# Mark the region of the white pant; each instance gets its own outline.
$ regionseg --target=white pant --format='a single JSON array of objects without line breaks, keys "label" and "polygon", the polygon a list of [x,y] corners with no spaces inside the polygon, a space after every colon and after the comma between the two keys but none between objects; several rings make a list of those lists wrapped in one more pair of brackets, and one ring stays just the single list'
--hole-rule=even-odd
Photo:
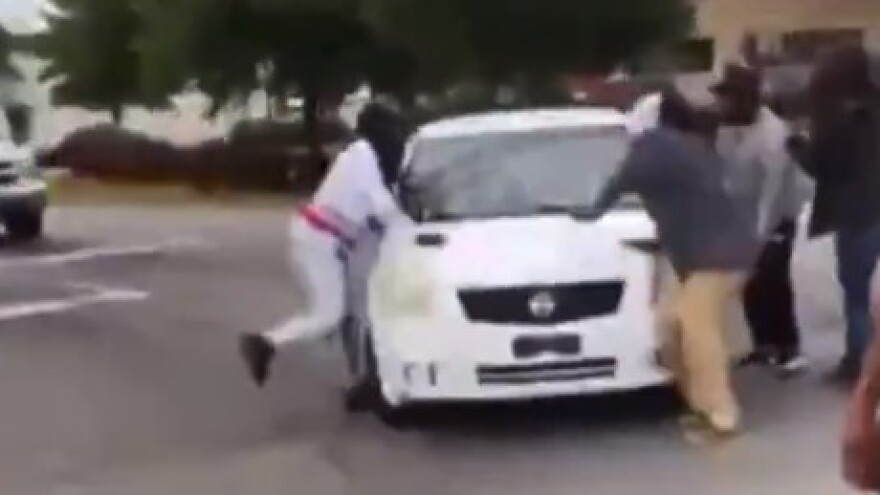
[{"label": "white pant", "polygon": [[339,242],[331,235],[315,228],[298,216],[292,223],[290,230],[290,262],[292,271],[301,284],[305,302],[298,315],[263,335],[277,346],[287,345],[299,341],[324,338],[330,335],[340,323],[344,315],[346,287],[344,262],[338,256]]}]

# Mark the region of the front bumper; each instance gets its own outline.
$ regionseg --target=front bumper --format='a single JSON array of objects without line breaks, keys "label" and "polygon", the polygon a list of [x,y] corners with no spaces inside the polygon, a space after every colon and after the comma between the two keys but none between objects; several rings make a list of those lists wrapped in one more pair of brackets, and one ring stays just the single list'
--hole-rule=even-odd
[{"label": "front bumper", "polygon": [[[569,374],[553,372],[553,368],[565,366],[574,369],[591,359],[534,363],[528,364],[529,371],[508,374],[509,379],[506,383],[485,381],[484,365],[448,362],[438,363],[415,363],[396,360],[382,362],[383,394],[389,403],[396,405],[412,403],[458,401],[493,401],[526,400],[607,394],[632,391],[670,384],[670,376],[659,367],[646,365],[642,370],[626,374],[616,373],[607,375],[602,371],[596,371],[594,376],[586,366],[584,373],[573,372]],[[521,365],[509,365],[511,370]],[[598,361],[608,358],[592,358]]]},{"label": "front bumper", "polygon": [[583,346],[582,353],[565,357],[544,355],[533,359],[517,359],[508,352],[516,336],[547,333],[513,328],[468,326],[467,333],[473,336],[483,334],[481,339],[444,339],[432,342],[422,341],[418,348],[380,334],[376,335],[376,355],[385,398],[393,405],[425,402],[522,400],[625,392],[669,384],[671,376],[658,364],[656,340],[650,328],[623,328],[611,322],[603,325],[587,324],[563,326],[557,331],[580,335]]},{"label": "front bumper", "polygon": [[47,187],[45,182],[39,180],[27,179],[22,179],[12,184],[0,186],[0,214],[5,214],[9,212],[16,211],[43,212],[47,205]]}]

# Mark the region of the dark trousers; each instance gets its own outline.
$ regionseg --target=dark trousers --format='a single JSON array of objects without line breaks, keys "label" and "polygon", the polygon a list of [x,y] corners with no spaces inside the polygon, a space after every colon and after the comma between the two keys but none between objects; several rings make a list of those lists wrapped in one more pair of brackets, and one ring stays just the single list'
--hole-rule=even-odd
[{"label": "dark trousers", "polygon": [[791,276],[791,262],[797,227],[795,220],[786,220],[778,227],[764,247],[754,271],[745,287],[743,299],[746,318],[749,324],[755,350],[776,353],[800,353],[800,337],[795,312],[795,302]]},{"label": "dark trousers", "polygon": [[873,335],[873,326],[870,313],[870,300],[871,280],[880,255],[880,224],[871,228],[852,230],[846,229],[838,232],[835,239],[838,265],[838,276],[843,289],[844,303],[847,331],[845,361],[857,369],[861,367],[861,363]]}]

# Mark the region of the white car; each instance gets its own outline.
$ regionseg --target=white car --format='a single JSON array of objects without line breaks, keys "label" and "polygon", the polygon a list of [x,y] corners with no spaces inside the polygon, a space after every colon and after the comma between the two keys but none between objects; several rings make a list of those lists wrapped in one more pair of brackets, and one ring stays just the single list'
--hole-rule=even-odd
[{"label": "white car", "polygon": [[393,410],[412,404],[441,401],[481,401],[544,398],[627,391],[668,385],[670,377],[658,364],[653,309],[659,282],[654,225],[632,197],[599,220],[577,214],[588,210],[629,148],[624,114],[608,109],[565,109],[489,113],[443,120],[421,127],[409,143],[399,199],[417,224],[388,231],[370,280],[366,331],[357,351],[348,338],[349,357],[364,355],[366,366],[354,366],[357,381],[372,383],[384,409]]},{"label": "white car", "polygon": [[7,234],[13,241],[31,241],[41,236],[43,232],[43,219],[47,204],[47,185],[37,164],[33,151],[27,143],[17,143],[11,136],[5,116],[0,115],[0,222],[4,225]]}]

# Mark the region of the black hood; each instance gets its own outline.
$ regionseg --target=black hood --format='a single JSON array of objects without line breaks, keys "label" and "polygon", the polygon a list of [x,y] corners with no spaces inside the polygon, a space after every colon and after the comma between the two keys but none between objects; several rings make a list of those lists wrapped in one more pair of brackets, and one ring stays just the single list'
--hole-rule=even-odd
[{"label": "black hood", "polygon": [[378,161],[383,180],[388,187],[394,186],[399,179],[406,139],[403,121],[395,111],[383,105],[376,103],[372,103],[367,105],[358,117],[356,129],[358,136],[368,142],[378,157]]}]

